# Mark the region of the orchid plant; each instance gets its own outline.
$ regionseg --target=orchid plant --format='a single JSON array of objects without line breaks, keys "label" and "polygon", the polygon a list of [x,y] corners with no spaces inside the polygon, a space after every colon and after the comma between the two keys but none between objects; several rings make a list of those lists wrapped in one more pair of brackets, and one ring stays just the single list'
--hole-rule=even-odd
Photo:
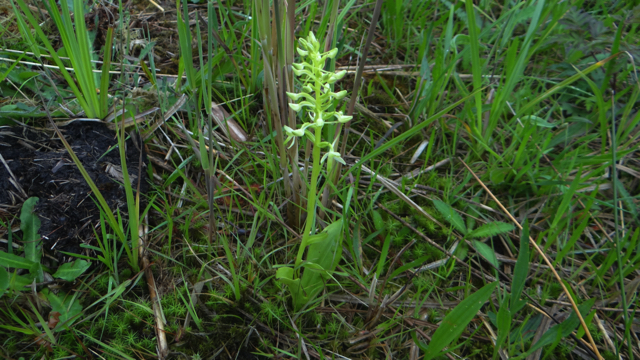
[{"label": "orchid plant", "polygon": [[[288,286],[292,294],[295,308],[300,309],[322,290],[324,283],[335,269],[341,257],[342,220],[335,221],[324,229],[321,233],[315,234],[316,210],[318,191],[318,180],[325,162],[328,175],[334,169],[335,161],[345,164],[340,153],[335,150],[336,142],[322,141],[322,130],[325,124],[344,123],[352,119],[340,111],[331,110],[334,100],[340,100],[346,96],[347,90],[334,92],[331,85],[343,78],[347,71],[329,72],[324,70],[327,59],[333,59],[337,53],[337,48],[321,53],[319,43],[311,31],[307,38],[299,40],[298,54],[307,60],[293,64],[293,73],[303,80],[302,93],[286,93],[295,102],[289,104],[291,109],[302,114],[303,123],[297,130],[284,125],[287,136],[285,143],[294,142],[296,138],[306,137],[313,144],[312,159],[312,171],[307,196],[307,216],[302,239],[297,255],[294,268],[288,267],[279,268],[276,275],[277,279]],[[306,261],[303,262],[303,255],[308,246]],[[299,274],[301,267],[306,268],[301,278]],[[327,150],[321,158],[322,149]]]}]

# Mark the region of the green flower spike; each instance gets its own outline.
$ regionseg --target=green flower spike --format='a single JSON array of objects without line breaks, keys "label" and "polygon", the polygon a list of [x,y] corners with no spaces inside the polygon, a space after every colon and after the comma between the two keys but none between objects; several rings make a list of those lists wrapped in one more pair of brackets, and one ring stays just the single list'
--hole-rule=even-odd
[{"label": "green flower spike", "polygon": [[[301,93],[286,93],[293,102],[288,105],[294,112],[301,112],[302,125],[295,129],[285,126],[284,131],[287,136],[285,143],[293,144],[294,138],[306,136],[313,145],[312,162],[312,171],[307,196],[307,216],[302,238],[298,251],[294,267],[283,266],[277,269],[276,278],[287,286],[291,292],[295,309],[300,310],[309,301],[315,298],[322,290],[340,261],[342,250],[342,219],[337,219],[321,232],[316,232],[316,207],[318,192],[318,180],[323,166],[326,161],[327,173],[332,173],[336,161],[345,164],[339,152],[335,150],[337,139],[332,143],[322,140],[322,129],[325,124],[345,123],[353,118],[338,111],[327,111],[332,107],[334,100],[342,100],[347,94],[346,89],[335,93],[330,86],[345,77],[346,71],[336,73],[324,71],[326,59],[333,59],[337,54],[337,48],[321,53],[319,43],[312,32],[306,39],[299,39],[298,54],[304,59],[299,63],[292,64],[292,72],[301,79],[303,84]],[[303,263],[303,257],[305,250],[307,255]],[[301,275],[300,268],[305,268]]]},{"label": "green flower spike", "polygon": [[[352,116],[345,116],[340,112],[325,113],[332,104],[332,100],[341,100],[347,95],[347,91],[332,92],[330,85],[340,80],[346,75],[346,70],[335,73],[325,71],[324,67],[327,59],[333,59],[337,54],[337,48],[324,53],[319,53],[320,45],[312,32],[306,39],[300,39],[297,51],[301,57],[307,57],[306,61],[292,64],[292,70],[296,76],[302,77],[304,82],[301,93],[287,93],[288,97],[295,102],[289,104],[290,108],[296,112],[300,112],[304,107],[309,108],[308,113],[311,121],[303,123],[301,130],[310,127],[321,128],[326,124],[332,124],[337,122],[344,123],[350,120]],[[304,131],[296,131],[286,128],[287,135],[300,137],[305,136]],[[288,137],[287,142],[292,140]]]}]

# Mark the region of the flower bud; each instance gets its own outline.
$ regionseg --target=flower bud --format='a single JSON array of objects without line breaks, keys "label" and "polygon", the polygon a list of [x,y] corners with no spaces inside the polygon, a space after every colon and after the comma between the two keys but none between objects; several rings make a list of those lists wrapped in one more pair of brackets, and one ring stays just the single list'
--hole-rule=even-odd
[{"label": "flower bud", "polygon": [[299,137],[304,136],[304,129],[295,129],[295,130],[285,125],[284,128],[285,132],[289,135],[291,136],[295,136]]},{"label": "flower bud", "polygon": [[347,91],[345,90],[343,90],[333,94],[334,99],[339,100],[340,100],[346,96],[347,95]]},{"label": "flower bud", "polygon": [[326,55],[327,57],[333,59],[337,54],[338,50],[339,49],[335,48],[331,50],[326,53]]},{"label": "flower bud", "polygon": [[340,112],[336,112],[335,115],[336,118],[338,122],[342,123],[346,123],[347,122],[353,118],[353,116],[347,116],[342,114],[344,113]]},{"label": "flower bud", "polygon": [[302,106],[299,104],[294,103],[290,103],[289,106],[293,111],[298,112],[301,110]]},{"label": "flower bud", "polygon": [[346,74],[346,70],[343,70],[338,72],[333,76],[336,80],[341,80]]},{"label": "flower bud", "polygon": [[309,34],[308,38],[309,42],[313,47],[316,50],[320,49],[319,48],[319,44],[313,32],[309,32]]}]

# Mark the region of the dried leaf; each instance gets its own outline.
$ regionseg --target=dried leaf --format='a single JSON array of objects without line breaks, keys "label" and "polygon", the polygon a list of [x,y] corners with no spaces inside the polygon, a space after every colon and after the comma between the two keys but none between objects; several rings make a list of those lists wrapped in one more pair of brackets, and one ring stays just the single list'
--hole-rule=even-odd
[{"label": "dried leaf", "polygon": [[239,125],[226,111],[223,107],[212,101],[211,106],[211,114],[212,118],[225,134],[229,138],[233,139],[234,141],[241,142],[245,142],[249,139],[246,133]]}]

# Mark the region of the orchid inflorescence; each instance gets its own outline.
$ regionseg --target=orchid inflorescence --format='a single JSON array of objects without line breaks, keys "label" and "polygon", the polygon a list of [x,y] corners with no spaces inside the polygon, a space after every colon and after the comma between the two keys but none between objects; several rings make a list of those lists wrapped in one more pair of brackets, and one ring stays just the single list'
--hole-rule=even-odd
[{"label": "orchid inflorescence", "polygon": [[[309,60],[292,64],[295,75],[303,78],[304,83],[301,93],[286,93],[295,103],[288,104],[292,110],[298,112],[304,108],[308,108],[307,113],[312,122],[304,122],[297,130],[284,125],[287,136],[285,143],[291,142],[292,147],[294,137],[301,137],[305,136],[313,142],[315,146],[329,149],[322,158],[321,164],[329,158],[345,164],[339,153],[334,148],[337,142],[331,143],[321,140],[319,134],[324,124],[344,123],[352,119],[352,116],[345,115],[340,111],[327,111],[332,105],[332,100],[340,100],[346,96],[347,90],[333,92],[330,86],[345,76],[346,70],[335,73],[323,70],[327,59],[333,59],[337,53],[337,48],[324,53],[320,53],[320,44],[311,31],[306,39],[300,39],[297,51],[300,56]],[[331,171],[332,161],[328,165],[328,171]],[[310,128],[315,129],[317,134],[311,133]]]},{"label": "orchid inflorescence", "polygon": [[[295,129],[285,126],[284,130],[288,134],[285,143],[294,142],[294,138],[306,136],[313,145],[311,177],[307,189],[307,216],[302,238],[298,250],[294,266],[280,266],[276,273],[276,278],[287,286],[291,292],[295,309],[299,310],[318,295],[331,276],[341,259],[343,222],[341,218],[336,219],[320,232],[316,232],[316,207],[318,200],[318,184],[323,163],[327,161],[327,173],[331,174],[333,168],[334,160],[345,164],[339,152],[335,151],[336,142],[322,141],[322,129],[325,124],[348,122],[352,117],[330,109],[334,100],[338,100],[346,97],[347,91],[333,92],[331,85],[344,77],[345,71],[336,73],[324,71],[325,60],[334,58],[337,53],[337,48],[321,54],[320,45],[313,33],[309,33],[307,39],[299,39],[298,54],[308,60],[293,64],[293,72],[303,80],[302,93],[286,93],[295,102],[289,104],[290,108],[297,112],[307,107],[302,119],[311,119]],[[328,149],[321,160],[321,149]],[[307,254],[306,260],[302,261],[305,253]],[[306,269],[301,273],[302,268]]]}]

